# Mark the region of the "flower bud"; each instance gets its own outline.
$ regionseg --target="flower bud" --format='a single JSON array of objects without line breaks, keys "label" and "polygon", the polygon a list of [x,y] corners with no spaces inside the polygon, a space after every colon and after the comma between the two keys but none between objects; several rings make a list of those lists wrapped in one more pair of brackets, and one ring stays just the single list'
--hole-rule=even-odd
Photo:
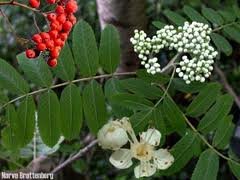
[{"label": "flower bud", "polygon": [[122,128],[121,124],[117,121],[111,121],[103,126],[99,131],[98,134],[98,142],[100,146],[104,149],[118,150],[119,149],[128,142],[128,136],[125,130],[125,129]]}]

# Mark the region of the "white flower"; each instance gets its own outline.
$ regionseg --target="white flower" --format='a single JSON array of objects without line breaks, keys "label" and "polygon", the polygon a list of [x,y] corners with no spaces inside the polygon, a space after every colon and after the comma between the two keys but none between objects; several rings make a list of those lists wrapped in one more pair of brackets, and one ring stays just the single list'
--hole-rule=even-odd
[{"label": "white flower", "polygon": [[128,136],[125,129],[123,129],[121,124],[118,120],[116,121],[111,121],[103,126],[99,131],[98,134],[98,142],[100,146],[104,149],[118,150],[119,149],[128,142]]},{"label": "white flower", "polygon": [[154,129],[149,129],[141,134],[140,135],[140,141],[138,141],[130,125],[128,130],[130,136],[132,140],[131,142],[130,149],[122,148],[114,152],[111,156],[109,160],[116,168],[123,169],[129,168],[133,164],[132,159],[134,158],[140,161],[140,164],[134,168],[134,171],[136,178],[152,176],[156,171],[158,169],[164,170],[170,167],[174,161],[174,157],[165,149],[161,149],[155,150],[155,147],[159,145],[160,143],[161,134],[158,130]]}]

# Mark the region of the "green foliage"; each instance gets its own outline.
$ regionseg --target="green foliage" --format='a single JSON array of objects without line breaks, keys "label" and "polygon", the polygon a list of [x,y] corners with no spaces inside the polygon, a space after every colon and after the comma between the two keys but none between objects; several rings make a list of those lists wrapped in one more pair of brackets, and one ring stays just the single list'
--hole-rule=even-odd
[{"label": "green foliage", "polygon": [[213,34],[212,32],[211,37],[214,43],[218,49],[220,51],[224,53],[228,56],[232,54],[232,47],[231,45],[226,38],[218,34],[214,33]]},{"label": "green foliage", "polygon": [[18,108],[17,111],[17,113],[18,121],[16,122],[21,131],[21,138],[18,139],[21,147],[23,147],[27,145],[31,140],[33,137],[35,126],[35,106],[33,98],[29,96],[27,96],[21,103]]},{"label": "green foliage", "polygon": [[[197,117],[205,113],[209,108],[215,101],[220,93],[220,89],[221,89],[220,85],[216,83],[210,83],[207,85],[202,89],[201,90],[198,95],[192,102],[188,107],[187,110],[187,114],[193,117]],[[208,90],[211,89],[210,91]]]},{"label": "green foliage", "polygon": [[106,108],[104,95],[101,87],[97,81],[93,80],[84,88],[83,93],[83,105],[85,117],[85,120],[90,130],[93,134],[97,134],[98,130],[106,123],[107,119]]},{"label": "green foliage", "polygon": [[192,176],[191,179],[194,180],[203,180],[201,179],[215,180],[217,179],[217,175],[219,167],[219,158],[216,153],[211,150],[212,149],[208,149],[201,154],[199,159]]},{"label": "green foliage", "polygon": [[186,20],[186,19],[177,13],[174,12],[170,10],[166,10],[165,9],[164,14],[170,21],[179,26],[183,25]]},{"label": "green foliage", "polygon": [[108,73],[114,73],[116,70],[120,62],[120,41],[117,29],[113,26],[111,25],[107,25],[103,31],[102,31],[100,44],[99,51],[99,59],[100,63],[104,70],[105,71]]},{"label": "green foliage", "polygon": [[31,60],[27,58],[26,57],[25,53],[22,53],[17,56],[17,57],[20,67],[24,72],[24,73],[29,80],[35,84],[41,87],[50,87],[52,83],[52,75],[50,71],[48,66],[44,60],[41,56],[39,58],[35,59],[31,59]]},{"label": "green foliage", "polygon": [[186,126],[184,114],[182,112],[173,100],[169,97],[165,97],[164,101],[163,102],[163,111],[168,122],[169,122],[176,132],[177,132],[181,135],[184,135],[186,131]]},{"label": "green foliage", "polygon": [[228,161],[228,164],[231,170],[237,179],[240,179],[240,165],[235,163],[235,162]]},{"label": "green foliage", "polygon": [[183,9],[184,12],[188,17],[189,18],[193,21],[201,22],[207,24],[208,24],[208,21],[197,11],[191,7],[187,5],[185,5]]},{"label": "green foliage", "polygon": [[29,87],[27,83],[15,69],[4,60],[2,59],[0,59],[0,86],[3,88],[8,90],[12,93],[19,95],[27,93],[29,91]]},{"label": "green foliage", "polygon": [[49,90],[49,91],[41,95],[40,97],[38,109],[38,119],[39,131],[41,136],[44,143],[50,147],[53,147],[58,141],[60,137],[60,106],[59,101],[57,96],[53,91]]},{"label": "green foliage", "polygon": [[219,124],[213,139],[213,145],[219,149],[226,149],[226,148],[228,145],[233,134],[234,128],[234,124],[232,122],[233,117],[231,116],[225,116],[227,117],[223,118]]},{"label": "green foliage", "polygon": [[226,116],[229,112],[231,108],[233,103],[233,99],[230,95],[226,94],[219,97],[216,102],[211,108],[205,115],[201,120],[198,126],[198,130],[205,134],[216,129],[219,123],[222,119],[226,117]]},{"label": "green foliage", "polygon": [[19,125],[18,118],[17,114],[14,107],[11,105],[9,105],[6,109],[6,115],[5,119],[7,123],[7,127],[3,129],[1,136],[2,134],[2,144],[8,149],[12,150],[16,150],[19,146],[21,142],[21,140],[19,141],[20,136],[21,138],[22,133]]},{"label": "green foliage", "polygon": [[223,32],[227,34],[228,37],[234,41],[237,41],[235,42],[240,43],[240,36],[239,31],[236,27],[232,26],[227,26],[229,27],[224,27]]},{"label": "green foliage", "polygon": [[68,44],[66,43],[64,47],[61,51],[60,55],[58,59],[58,64],[54,71],[56,75],[56,76],[65,81],[72,80],[74,79],[76,72],[76,68],[75,68],[73,56],[70,48]]},{"label": "green foliage", "polygon": [[65,88],[62,92],[60,101],[61,111],[61,131],[64,137],[69,140],[76,138],[79,134],[82,125],[83,117],[83,110],[82,99],[79,88],[72,84],[71,84]]},{"label": "green foliage", "polygon": [[210,8],[204,7],[202,9],[202,14],[212,23],[214,23],[218,25],[222,25],[224,22],[223,18],[214,10]]},{"label": "green foliage", "polygon": [[197,134],[196,134],[191,131],[187,131],[187,132],[182,138],[182,139],[175,144],[170,151],[173,155],[175,160],[174,159],[174,164],[168,169],[164,171],[159,172],[164,175],[170,175],[175,173],[181,170],[193,157],[198,155],[199,154],[200,146],[200,142],[198,137]]},{"label": "green foliage", "polygon": [[99,59],[97,46],[94,33],[90,25],[84,21],[82,20],[75,25],[73,32],[73,53],[75,61],[75,62],[80,70],[80,74],[87,77],[95,75],[97,71],[99,63]]}]

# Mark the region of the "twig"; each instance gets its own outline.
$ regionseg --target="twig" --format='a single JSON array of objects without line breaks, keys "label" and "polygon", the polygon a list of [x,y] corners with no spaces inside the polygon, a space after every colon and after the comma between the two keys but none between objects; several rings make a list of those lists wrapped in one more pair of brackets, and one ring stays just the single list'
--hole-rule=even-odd
[{"label": "twig", "polygon": [[226,27],[231,26],[238,23],[239,22],[233,22],[226,24],[218,27],[212,30],[214,31],[211,32],[216,32],[221,30]]},{"label": "twig", "polygon": [[119,76],[132,75],[136,75],[136,72],[125,72],[121,73],[107,74],[91,77],[83,78],[82,78],[71,81],[65,82],[60,84],[54,85],[48,88],[45,88],[41,89],[25,94],[14,99],[6,103],[2,106],[1,105],[0,110],[8,105],[13,103],[28,96],[30,96],[44,92],[49,90],[50,89],[54,89],[59,87],[66,86],[72,83],[76,83],[80,82],[87,81],[95,79],[107,78],[115,76]]},{"label": "twig", "polygon": [[2,2],[0,2],[0,6],[8,5],[17,6],[30,10],[36,12],[40,12],[40,11],[34,8],[32,8],[24,4],[17,2],[13,0],[12,1]]},{"label": "twig", "polygon": [[39,33],[41,32],[41,31],[37,23],[36,18],[35,12],[33,12],[33,17],[34,25]]},{"label": "twig", "polygon": [[240,100],[236,93],[228,82],[226,76],[222,70],[216,65],[214,67],[216,72],[219,76],[220,77],[223,84],[225,88],[228,92],[228,93],[234,97],[234,100],[239,109],[240,109]]},{"label": "twig", "polygon": [[61,164],[59,164],[53,171],[52,169],[52,173],[56,173],[55,174],[59,172],[62,169],[73,162],[77,160],[84,155],[93,147],[97,144],[97,140],[93,140],[92,142],[82,149],[76,154],[74,156],[70,157],[65,161]]},{"label": "twig", "polygon": [[24,168],[24,166],[14,161],[13,161],[9,158],[7,158],[0,156],[0,160],[1,159],[8,162],[13,164],[20,168]]}]

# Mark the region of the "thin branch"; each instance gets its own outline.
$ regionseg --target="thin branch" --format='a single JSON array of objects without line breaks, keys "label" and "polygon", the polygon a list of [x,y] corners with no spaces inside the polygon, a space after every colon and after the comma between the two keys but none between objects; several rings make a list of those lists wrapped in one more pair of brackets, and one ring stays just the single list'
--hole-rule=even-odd
[{"label": "thin branch", "polygon": [[25,94],[14,99],[6,103],[0,107],[0,110],[8,105],[13,103],[28,96],[30,96],[44,92],[49,90],[50,89],[54,89],[60,87],[66,86],[72,83],[76,83],[80,82],[87,81],[95,79],[107,78],[115,76],[121,76],[132,75],[136,75],[136,72],[124,72],[122,73],[106,74],[92,77],[82,78],[71,81],[65,82],[60,84],[54,85],[48,88],[45,88],[41,89]]},{"label": "thin branch", "polygon": [[52,171],[51,173],[55,173],[55,174],[59,172],[62,169],[73,162],[77,160],[84,155],[93,147],[97,144],[97,140],[93,140],[92,142],[87,145],[87,146],[82,149],[76,154],[68,158],[67,160],[60,164],[53,170]]},{"label": "thin branch", "polygon": [[37,23],[35,12],[33,12],[33,17],[34,25],[39,33],[41,32],[41,31]]},{"label": "thin branch", "polygon": [[4,2],[0,2],[0,6],[8,5],[17,6],[30,10],[36,12],[40,12],[38,9],[32,8],[24,4],[17,2],[13,0],[12,1]]},{"label": "thin branch", "polygon": [[219,76],[220,77],[223,84],[225,88],[228,92],[229,94],[233,96],[235,102],[239,109],[240,109],[240,100],[236,93],[228,82],[226,76],[222,70],[216,65],[214,67],[216,72]]},{"label": "thin branch", "polygon": [[218,27],[212,30],[214,31],[211,32],[216,32],[221,30],[226,27],[231,26],[240,22],[232,22],[227,24],[226,24]]},{"label": "thin branch", "polygon": [[7,158],[0,156],[0,160],[1,159],[5,161],[13,164],[20,168],[24,168],[24,166],[14,161],[13,161],[9,158]]}]

